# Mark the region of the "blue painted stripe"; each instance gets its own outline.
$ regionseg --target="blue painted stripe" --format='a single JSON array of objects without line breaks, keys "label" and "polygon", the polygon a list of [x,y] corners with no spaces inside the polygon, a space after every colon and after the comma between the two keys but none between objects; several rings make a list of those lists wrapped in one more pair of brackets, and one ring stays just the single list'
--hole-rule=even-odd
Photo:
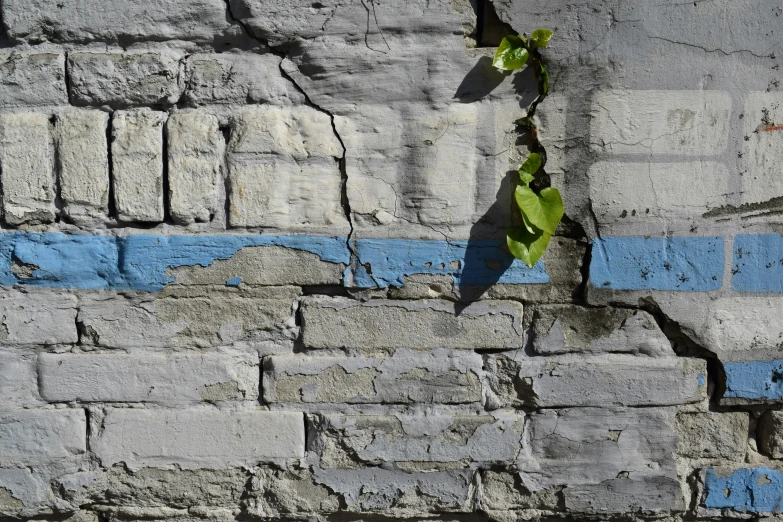
[{"label": "blue painted stripe", "polygon": [[780,511],[783,507],[783,472],[764,467],[749,469],[744,468],[734,471],[729,477],[719,477],[712,468],[707,470],[705,485],[707,493],[705,504],[707,508],[723,509],[728,508],[744,512],[773,512]]},{"label": "blue painted stripe", "polygon": [[783,398],[783,360],[723,363],[726,379],[726,388],[724,396],[728,398],[759,399],[774,400]]},{"label": "blue painted stripe", "polygon": [[783,237],[778,234],[765,234],[761,235],[735,235],[733,246],[732,281],[732,289],[741,292],[756,292],[783,293]]},{"label": "blue painted stripe", "polygon": [[[360,239],[355,241],[354,248],[359,261],[354,277],[356,286],[364,288],[396,286],[405,286],[404,277],[416,274],[436,274],[452,276],[457,285],[475,285],[548,283],[549,279],[543,262],[539,261],[532,269],[500,247],[505,245],[505,240],[462,241],[384,239]],[[365,266],[369,267],[370,274]]]},{"label": "blue painted stripe", "polygon": [[[306,236],[243,235],[188,235],[166,236],[161,235],[103,236],[47,233],[8,232],[0,234],[0,285],[9,286],[20,284],[60,288],[133,290],[156,291],[175,279],[166,275],[166,269],[184,266],[207,266],[216,260],[229,258],[242,248],[254,246],[280,246],[312,252],[327,262],[350,264],[350,255],[345,238]],[[37,267],[29,277],[19,277],[10,270],[14,260]]]},{"label": "blue painted stripe", "polygon": [[627,237],[605,237],[594,240],[590,270],[590,281],[593,287],[620,290],[706,291],[716,290],[722,286],[724,259],[724,242],[722,237],[685,237],[663,238]]}]

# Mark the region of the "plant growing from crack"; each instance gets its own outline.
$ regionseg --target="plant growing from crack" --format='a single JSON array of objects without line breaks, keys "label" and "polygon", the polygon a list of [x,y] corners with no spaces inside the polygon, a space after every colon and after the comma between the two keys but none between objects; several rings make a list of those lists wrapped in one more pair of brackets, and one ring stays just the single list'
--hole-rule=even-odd
[{"label": "plant growing from crack", "polygon": [[[531,186],[543,164],[543,157],[534,151],[518,169],[519,178],[514,184],[514,198],[521,217],[522,226],[509,228],[507,232],[507,245],[512,254],[532,268],[544,253],[555,230],[564,214],[563,202],[559,191],[555,188],[549,187],[538,189],[535,184]],[[530,61],[539,81],[539,100],[549,92],[549,77],[538,50],[547,46],[553,34],[551,30],[538,28],[528,37],[524,35],[510,35],[503,38],[494,56],[493,64],[496,68],[506,71],[512,71],[520,69]],[[515,121],[518,125],[533,128],[532,118],[528,116]]]}]

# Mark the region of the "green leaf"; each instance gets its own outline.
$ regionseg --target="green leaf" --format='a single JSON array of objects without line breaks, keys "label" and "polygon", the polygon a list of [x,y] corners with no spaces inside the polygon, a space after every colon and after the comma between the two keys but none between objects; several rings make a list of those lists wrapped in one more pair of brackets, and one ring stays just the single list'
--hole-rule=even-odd
[{"label": "green leaf", "polygon": [[537,47],[542,48],[547,46],[553,34],[553,31],[543,28],[539,28],[534,30],[531,36],[531,40]]},{"label": "green leaf", "polygon": [[538,65],[538,75],[540,80],[540,84],[543,94],[547,94],[549,89],[549,76],[547,71],[543,64],[539,60]]},{"label": "green leaf", "polygon": [[550,240],[551,235],[543,231],[537,229],[532,233],[523,228],[511,228],[507,230],[507,244],[512,254],[517,258],[523,261],[531,268],[533,267],[543,254]]},{"label": "green leaf", "polygon": [[530,155],[522,165],[519,169],[520,173],[524,172],[528,174],[533,175],[539,170],[542,164],[542,160],[541,156],[537,153],[531,153]]},{"label": "green leaf", "polygon": [[527,231],[531,233],[531,234],[535,232],[541,230],[536,227],[533,226],[529,221],[527,217],[524,213],[525,212],[520,212],[521,217],[522,219],[523,225]]},{"label": "green leaf", "polygon": [[515,120],[515,124],[521,126],[529,128],[533,128],[534,124],[533,118],[526,116]]},{"label": "green leaf", "polygon": [[535,226],[550,234],[554,234],[556,228],[564,213],[564,208],[561,196],[558,190],[554,188],[545,188],[538,195],[526,185],[517,185],[515,192],[515,199],[520,209],[526,216],[531,223]]},{"label": "green leaf", "polygon": [[510,35],[503,38],[494,56],[493,65],[497,68],[503,70],[515,70],[524,66],[528,59],[529,53],[526,47],[526,42],[519,36]]}]

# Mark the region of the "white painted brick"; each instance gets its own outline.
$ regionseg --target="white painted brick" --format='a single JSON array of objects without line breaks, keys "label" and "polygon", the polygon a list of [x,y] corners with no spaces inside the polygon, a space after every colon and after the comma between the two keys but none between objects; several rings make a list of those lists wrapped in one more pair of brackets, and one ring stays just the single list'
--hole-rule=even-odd
[{"label": "white painted brick", "polygon": [[60,409],[58,410],[21,410],[0,412],[0,460],[4,462],[17,462],[28,465],[32,461],[46,460],[76,456],[86,452],[86,421],[84,409]]},{"label": "white painted brick", "polygon": [[167,356],[152,354],[135,355],[115,354],[40,354],[39,359],[39,368],[41,392],[43,398],[48,401],[185,403],[192,402],[231,400],[257,400],[260,375],[258,356],[248,355],[234,355],[221,353],[200,355],[184,354],[174,354]]},{"label": "white painted brick", "polygon": [[18,49],[0,51],[0,107],[25,107],[59,105],[64,105],[68,103],[65,80],[65,59],[63,54],[51,52],[22,51]]},{"label": "white painted brick", "polygon": [[397,300],[372,300],[364,303],[346,298],[310,298],[302,302],[303,341],[308,347],[323,348],[349,348],[372,351],[402,347],[411,348],[459,348],[470,349],[493,348],[523,348],[525,343],[522,304],[510,301],[486,301],[459,307],[452,302],[432,300],[413,301]]},{"label": "white painted brick", "polygon": [[742,204],[765,202],[773,198],[783,196],[783,184],[780,173],[783,162],[783,92],[752,92],[747,95],[744,110],[744,134],[748,139],[744,143],[742,162],[743,171],[742,180]]},{"label": "white painted brick", "polygon": [[634,90],[613,90],[595,92],[592,105],[591,142],[592,150],[618,154],[712,155],[721,153],[727,146],[729,121],[732,103],[728,92],[718,91]]},{"label": "white painted brick", "polygon": [[114,197],[119,219],[126,221],[159,222],[164,219],[163,192],[163,124],[166,117],[165,113],[142,109],[143,110],[120,111],[115,112],[112,121],[112,157]]},{"label": "white painted brick", "polygon": [[130,467],[156,466],[177,464],[183,468],[224,468],[283,458],[300,458],[304,456],[304,419],[301,413],[293,412],[265,411],[258,409],[234,411],[201,408],[180,410],[110,409],[103,421],[102,429],[96,436],[92,447],[104,466],[108,467],[118,462],[124,462]]},{"label": "white painted brick", "polygon": [[258,289],[241,293],[227,289],[191,298],[184,289],[183,295],[145,296],[135,299],[130,299],[119,296],[90,296],[82,299],[78,317],[87,334],[82,337],[82,342],[107,347],[133,349],[175,347],[194,348],[228,345],[237,341],[250,339],[253,335],[265,330],[284,328],[287,322],[292,322],[293,305],[299,294],[299,289],[292,287]]},{"label": "white painted brick", "polygon": [[67,110],[58,114],[56,126],[58,145],[58,166],[60,179],[61,195],[66,213],[73,219],[106,217],[109,197],[108,148],[106,130],[109,115],[103,111],[85,110]]},{"label": "white painted brick", "polygon": [[103,105],[113,107],[124,107],[142,105],[175,104],[178,100],[181,93],[179,74],[179,54],[166,52],[137,52],[117,53],[78,52],[69,54],[69,86],[71,103],[78,105]]},{"label": "white painted brick", "polygon": [[9,113],[0,115],[0,172],[2,172],[3,208],[6,222],[13,225],[28,223],[51,223],[55,217],[55,206],[54,151],[53,140],[48,116],[40,113]]},{"label": "white painted brick", "polygon": [[26,294],[19,292],[9,292],[0,298],[0,311],[2,318],[0,325],[0,340],[6,344],[43,344],[48,345],[70,343],[78,342],[78,335],[75,322],[77,301],[76,297],[72,295],[53,292],[46,292]]},{"label": "white painted brick", "polygon": [[35,370],[36,362],[36,356],[32,354],[22,354],[15,352],[0,352],[0,402],[6,406],[26,406],[40,402],[38,395],[37,375]]},{"label": "white painted brick", "polygon": [[588,171],[592,206],[600,223],[605,224],[640,221],[645,221],[653,218],[676,219],[688,219],[698,217],[710,210],[730,204],[733,190],[729,172],[724,164],[710,161],[702,161],[678,163],[642,163],[603,161],[593,164]]},{"label": "white painted brick", "polygon": [[196,110],[184,110],[173,114],[167,121],[168,155],[169,208],[172,219],[179,224],[185,225],[195,222],[208,222],[219,209],[218,195],[221,184],[221,167],[225,144],[222,134],[219,129],[217,117],[207,112]]}]

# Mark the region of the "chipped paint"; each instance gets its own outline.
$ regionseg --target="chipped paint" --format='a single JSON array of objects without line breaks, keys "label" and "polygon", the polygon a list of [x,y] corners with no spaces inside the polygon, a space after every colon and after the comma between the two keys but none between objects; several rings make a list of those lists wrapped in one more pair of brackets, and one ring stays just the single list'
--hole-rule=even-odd
[{"label": "chipped paint", "polygon": [[750,469],[746,468],[736,470],[728,476],[724,477],[719,476],[713,468],[707,469],[705,484],[707,495],[705,502],[705,507],[720,509],[729,508],[737,511],[748,512],[776,512],[783,508],[783,472],[764,467]]},{"label": "chipped paint", "polygon": [[737,291],[744,292],[783,293],[783,237],[778,234],[771,234],[749,235],[744,234],[735,236],[733,246],[732,277],[732,288]]},{"label": "chipped paint", "polygon": [[726,390],[724,394],[724,398],[735,398],[766,401],[783,399],[783,360],[770,360],[766,361],[737,362],[724,363],[724,369],[726,376]]}]

